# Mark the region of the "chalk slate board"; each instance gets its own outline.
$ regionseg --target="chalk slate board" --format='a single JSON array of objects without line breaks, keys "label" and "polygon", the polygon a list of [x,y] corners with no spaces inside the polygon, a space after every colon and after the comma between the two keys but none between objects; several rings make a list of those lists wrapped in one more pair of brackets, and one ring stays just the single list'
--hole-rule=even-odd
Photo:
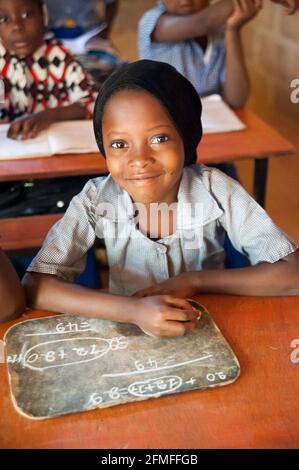
[{"label": "chalk slate board", "polygon": [[10,381],[12,399],[17,410],[26,417],[35,418],[48,418],[65,414],[153,398],[169,394],[224,385],[234,382],[239,375],[240,369],[238,361],[207,311],[200,304],[194,303],[202,313],[197,330],[179,338],[162,338],[147,336],[136,326],[71,315],[62,315],[27,321],[15,325],[8,330],[5,337],[7,362]]}]

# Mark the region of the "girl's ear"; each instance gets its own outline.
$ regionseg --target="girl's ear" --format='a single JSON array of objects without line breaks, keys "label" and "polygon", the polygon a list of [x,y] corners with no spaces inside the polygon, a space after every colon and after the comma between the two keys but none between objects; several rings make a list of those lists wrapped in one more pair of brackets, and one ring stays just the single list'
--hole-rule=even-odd
[{"label": "girl's ear", "polygon": [[47,6],[43,0],[42,4],[42,8],[43,18],[44,26],[47,27],[48,27],[49,21],[49,15]]}]

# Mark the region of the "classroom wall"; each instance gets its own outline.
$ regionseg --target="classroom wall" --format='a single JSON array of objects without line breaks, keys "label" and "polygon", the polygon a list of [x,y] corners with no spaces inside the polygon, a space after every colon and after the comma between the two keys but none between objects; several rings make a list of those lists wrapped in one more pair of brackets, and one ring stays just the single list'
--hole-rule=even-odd
[{"label": "classroom wall", "polygon": [[283,16],[281,7],[273,4],[269,0],[265,0],[263,9],[255,20],[247,26],[244,30],[243,38],[246,49],[247,60],[252,80],[253,94],[256,100],[260,100],[264,102],[264,106],[275,107],[277,111],[295,117],[299,117],[299,104],[292,103],[290,99],[290,94],[293,89],[290,88],[290,84],[293,79],[299,79],[299,13],[292,16]]},{"label": "classroom wall", "polygon": [[156,4],[156,0],[119,0],[119,8],[111,36],[114,43],[120,55],[123,60],[132,61],[137,60],[138,56],[137,43],[137,29],[139,20],[146,10],[150,9]]}]

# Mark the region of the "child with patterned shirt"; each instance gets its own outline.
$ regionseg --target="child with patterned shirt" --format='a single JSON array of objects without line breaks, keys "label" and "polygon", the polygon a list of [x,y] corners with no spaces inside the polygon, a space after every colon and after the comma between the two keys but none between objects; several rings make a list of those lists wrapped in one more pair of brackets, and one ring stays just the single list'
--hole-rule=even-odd
[{"label": "child with patterned shirt", "polygon": [[43,0],[0,0],[0,79],[4,82],[5,94],[5,103],[1,110],[1,121],[12,122],[8,132],[8,137],[16,139],[35,138],[41,130],[48,128],[52,122],[91,118],[96,94],[94,83],[82,67],[58,41],[43,38],[46,21],[46,13]]},{"label": "child with patterned shirt", "polygon": [[246,102],[249,92],[249,80],[246,68],[240,33],[243,26],[249,21],[255,17],[261,7],[261,0],[223,0],[210,6],[210,0],[162,0],[156,6],[146,12],[139,22],[139,50],[140,58],[162,61],[174,66],[192,83],[200,96],[204,96],[215,93],[221,94],[226,102],[233,107],[242,107]]}]

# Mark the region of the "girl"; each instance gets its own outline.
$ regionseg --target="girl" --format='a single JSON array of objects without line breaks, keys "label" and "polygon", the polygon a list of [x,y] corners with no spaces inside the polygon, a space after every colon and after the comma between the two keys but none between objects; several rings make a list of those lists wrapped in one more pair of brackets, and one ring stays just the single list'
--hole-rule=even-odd
[{"label": "girl", "polygon": [[[122,67],[107,79],[97,99],[94,116],[95,134],[100,151],[106,158],[110,176],[91,180],[72,201],[63,219],[52,228],[24,279],[30,304],[37,308],[97,317],[117,321],[134,323],[150,334],[165,336],[182,335],[196,326],[195,313],[185,299],[202,292],[242,295],[299,295],[299,259],[298,246],[281,232],[265,212],[245,191],[238,183],[217,170],[196,164],[196,149],[202,135],[200,98],[190,82],[167,63],[143,60]],[[73,285],[74,278],[82,271],[86,252],[93,245],[96,238],[104,238],[110,269],[110,295]],[[228,270],[223,269],[224,254],[223,243],[226,232],[236,248],[248,256],[253,266],[247,268]]]},{"label": "girl", "polygon": [[0,321],[7,321],[15,318],[19,315],[22,314],[25,309],[25,299],[24,292],[19,279],[8,259],[0,248],[0,300],[1,298],[0,307]]},{"label": "girl", "polygon": [[210,6],[210,0],[163,0],[163,2],[159,1],[157,5],[145,13],[139,23],[139,52],[141,58],[166,62],[176,67],[195,87],[200,96],[216,93],[221,94],[226,102],[233,107],[243,107],[249,95],[249,79],[246,67],[241,39],[241,31],[244,25],[255,17],[261,7],[261,0],[223,0]]},{"label": "girl", "polygon": [[43,0],[0,0],[0,79],[4,82],[5,92],[5,103],[0,109],[0,120],[12,122],[8,132],[9,137],[15,139],[21,138],[26,139],[35,137],[54,122],[67,120],[91,118],[96,95],[95,88],[93,83],[82,67],[57,41],[44,39],[44,31],[47,20]]}]

